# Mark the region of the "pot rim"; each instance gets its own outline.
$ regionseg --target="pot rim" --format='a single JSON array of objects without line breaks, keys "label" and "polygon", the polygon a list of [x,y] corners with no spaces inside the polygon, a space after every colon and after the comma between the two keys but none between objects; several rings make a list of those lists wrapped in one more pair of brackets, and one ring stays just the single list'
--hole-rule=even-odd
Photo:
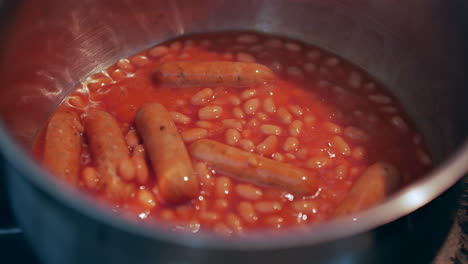
[{"label": "pot rim", "polygon": [[196,234],[192,234],[185,232],[175,232],[163,227],[159,228],[153,225],[149,226],[117,216],[110,210],[102,210],[102,207],[98,206],[93,198],[52,177],[35,162],[28,153],[27,153],[16,144],[5,128],[4,124],[0,124],[0,151],[12,167],[25,179],[44,192],[63,204],[68,208],[99,222],[134,235],[157,241],[164,241],[192,248],[218,249],[229,250],[251,250],[288,248],[302,246],[309,246],[360,234],[393,221],[410,213],[425,205],[440,195],[452,186],[468,172],[468,140],[443,162],[422,179],[402,189],[378,206],[352,216],[348,216],[328,221],[324,223],[300,229],[291,228],[286,232],[270,236],[268,232],[255,232],[244,238],[227,239],[200,232]]}]

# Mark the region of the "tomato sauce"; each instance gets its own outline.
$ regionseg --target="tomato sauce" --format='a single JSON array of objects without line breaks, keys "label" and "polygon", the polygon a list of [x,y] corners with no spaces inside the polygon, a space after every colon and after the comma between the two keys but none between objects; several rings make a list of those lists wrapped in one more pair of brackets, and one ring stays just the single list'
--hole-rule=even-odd
[{"label": "tomato sauce", "polygon": [[[105,70],[87,78],[63,101],[58,110],[70,110],[85,117],[90,110],[97,109],[108,112],[117,120],[131,155],[140,157],[140,172],[148,174],[146,178],[129,180],[137,187],[129,199],[117,202],[107,198],[99,187],[100,175],[92,168],[96,165],[90,152],[86,132],[83,132],[79,178],[77,187],[134,219],[150,223],[157,219],[167,222],[174,229],[187,231],[212,230],[219,234],[234,235],[265,228],[279,230],[293,226],[316,224],[332,218],[336,208],[346,197],[356,181],[371,164],[384,160],[396,167],[402,176],[402,186],[418,179],[431,169],[431,159],[420,135],[397,100],[375,80],[359,68],[329,52],[298,41],[280,37],[247,32],[226,32],[201,34],[174,39],[119,61]],[[192,158],[193,169],[200,182],[200,194],[187,203],[175,205],[166,203],[158,197],[157,179],[135,125],[135,116],[141,105],[151,102],[160,103],[167,108],[186,146],[199,139],[207,138],[278,161],[306,169],[318,180],[320,186],[314,194],[306,196],[294,195],[282,189],[255,184],[218,172],[205,162]],[[166,87],[154,79],[154,71],[160,64],[172,61],[233,61],[256,62],[272,69],[278,78],[276,82],[241,88],[222,86],[198,87]],[[45,129],[38,138],[34,152],[41,161],[44,142]]]}]

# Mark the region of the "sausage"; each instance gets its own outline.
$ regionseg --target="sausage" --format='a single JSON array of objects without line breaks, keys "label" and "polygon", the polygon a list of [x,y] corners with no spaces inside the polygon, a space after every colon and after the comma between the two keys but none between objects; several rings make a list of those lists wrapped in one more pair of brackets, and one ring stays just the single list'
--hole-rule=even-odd
[{"label": "sausage", "polygon": [[242,62],[214,61],[207,62],[185,61],[183,62],[168,62],[164,63],[157,68],[155,72],[155,78],[165,85],[173,87],[216,86],[216,85],[236,87],[244,87],[271,82],[275,79],[275,75],[270,69],[263,65],[254,63]]},{"label": "sausage", "polygon": [[76,184],[78,179],[79,173],[82,142],[82,134],[83,128],[78,115],[76,112],[58,110],[51,118],[48,124],[45,137],[43,161],[44,166],[51,172],[69,183]]},{"label": "sausage", "polygon": [[375,163],[365,170],[363,174],[355,183],[348,194],[336,209],[334,215],[337,216],[341,216],[355,213],[373,206],[382,201],[392,193],[399,187],[401,179],[398,170],[391,164],[384,162]]},{"label": "sausage", "polygon": [[135,185],[130,183],[126,183],[119,178],[118,173],[118,167],[122,161],[130,158],[128,149],[122,132],[116,120],[107,112],[96,110],[88,112],[85,118],[85,129],[89,143],[89,147],[97,170],[102,178],[101,181],[106,197],[112,200],[122,201],[128,198],[136,189]]},{"label": "sausage", "polygon": [[202,139],[191,144],[189,148],[191,155],[197,159],[206,162],[214,169],[229,176],[261,185],[281,188],[293,194],[300,195],[310,195],[315,193],[318,188],[318,181],[314,174],[310,171],[303,169],[284,163],[266,158],[259,155],[248,152],[212,140]]},{"label": "sausage", "polygon": [[168,203],[182,203],[197,196],[199,192],[199,184],[198,179],[194,174],[191,161],[184,143],[168,111],[161,104],[153,103],[149,103],[142,106],[138,111],[136,118],[136,122],[137,130],[143,139],[143,143],[151,161],[151,164],[156,173],[159,193],[161,198]]}]

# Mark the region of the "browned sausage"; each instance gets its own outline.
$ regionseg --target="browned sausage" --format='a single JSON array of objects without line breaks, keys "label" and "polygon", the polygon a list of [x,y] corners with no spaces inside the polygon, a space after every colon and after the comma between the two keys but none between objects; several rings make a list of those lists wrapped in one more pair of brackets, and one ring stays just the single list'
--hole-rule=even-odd
[{"label": "browned sausage", "polygon": [[82,138],[82,133],[83,129],[78,114],[71,111],[57,111],[49,121],[45,138],[43,161],[44,166],[50,171],[61,178],[68,182],[75,184],[78,178],[79,172],[81,150]]},{"label": "browned sausage", "polygon": [[101,182],[106,196],[112,200],[120,201],[128,198],[135,189],[135,185],[123,182],[118,175],[118,167],[122,161],[129,159],[129,151],[124,139],[123,133],[119,127],[117,121],[108,113],[103,111],[93,110],[88,113],[85,118],[85,129],[89,143],[89,147],[95,164],[98,171],[102,178]]},{"label": "browned sausage", "polygon": [[276,161],[248,152],[212,140],[202,139],[191,144],[189,148],[191,155],[199,160],[206,161],[214,169],[229,176],[236,177],[243,180],[262,185],[278,187],[298,195],[310,195],[315,193],[318,188],[318,184],[317,180],[310,171],[292,166],[288,164]]},{"label": "browned sausage", "polygon": [[155,72],[155,78],[165,85],[175,87],[213,86],[218,85],[236,87],[245,87],[273,81],[275,77],[274,73],[264,65],[254,63],[242,62],[215,61],[207,62],[184,61],[186,62],[168,62],[164,63],[157,68]]},{"label": "browned sausage", "polygon": [[166,202],[175,203],[180,203],[196,197],[199,192],[199,187],[198,178],[194,175],[191,161],[185,146],[169,113],[162,104],[153,103],[149,103],[142,106],[139,110],[136,117],[136,122],[137,130],[143,139],[143,143],[151,161],[152,166],[156,173],[158,184],[159,194]]},{"label": "browned sausage", "polygon": [[351,190],[335,211],[335,216],[339,216],[352,214],[371,207],[382,201],[398,188],[401,180],[398,170],[390,164],[383,162],[377,162],[367,168],[361,177],[356,181]]}]

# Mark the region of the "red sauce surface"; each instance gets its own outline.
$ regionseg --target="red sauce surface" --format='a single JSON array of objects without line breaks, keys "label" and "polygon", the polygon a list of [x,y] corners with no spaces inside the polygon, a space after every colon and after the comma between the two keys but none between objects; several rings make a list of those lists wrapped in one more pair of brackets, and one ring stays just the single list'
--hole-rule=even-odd
[{"label": "red sauce surface", "polygon": [[[218,33],[194,35],[175,39],[121,60],[107,69],[88,78],[73,91],[58,108],[79,112],[83,118],[90,109],[105,110],[117,119],[126,138],[130,153],[144,148],[135,131],[135,115],[141,105],[150,102],[162,103],[169,111],[183,114],[186,118],[174,120],[187,145],[198,137],[208,138],[309,170],[318,178],[320,189],[312,196],[295,196],[280,189],[256,185],[223,175],[204,163],[193,159],[194,169],[200,180],[200,195],[186,204],[176,205],[166,204],[158,199],[155,175],[146,156],[150,177],[146,184],[138,184],[139,189],[130,200],[118,203],[109,200],[85,178],[81,177],[77,187],[136,219],[148,222],[158,219],[169,222],[170,227],[196,232],[205,228],[223,234],[240,234],[253,229],[268,228],[280,230],[290,226],[319,223],[331,218],[335,209],[367,167],[378,161],[387,161],[399,169],[405,185],[419,178],[431,168],[431,160],[417,131],[396,99],[366,73],[337,56],[313,46],[290,39],[254,33]],[[275,72],[280,80],[274,84],[267,84],[244,88],[212,87],[213,96],[202,105],[193,105],[192,97],[207,87],[183,88],[166,88],[153,81],[152,72],[163,62],[182,60],[211,61],[215,60],[236,61],[254,61],[267,66]],[[223,110],[219,118],[211,120],[199,120],[199,109],[207,106],[220,106]],[[81,164],[81,169],[94,166],[87,144],[85,130]],[[267,135],[261,125],[274,125],[280,129],[277,135]],[[276,144],[268,145],[266,150],[260,146],[268,136],[277,140]],[[44,137],[38,137],[35,152],[40,158]],[[259,107],[250,114],[245,112],[247,105],[257,103]],[[264,103],[268,97],[274,104],[274,110]],[[240,142],[231,136],[236,130],[240,136]],[[297,124],[301,125],[299,133],[296,129]],[[206,130],[192,130],[199,127]],[[135,148],[135,139],[139,145]]]}]

